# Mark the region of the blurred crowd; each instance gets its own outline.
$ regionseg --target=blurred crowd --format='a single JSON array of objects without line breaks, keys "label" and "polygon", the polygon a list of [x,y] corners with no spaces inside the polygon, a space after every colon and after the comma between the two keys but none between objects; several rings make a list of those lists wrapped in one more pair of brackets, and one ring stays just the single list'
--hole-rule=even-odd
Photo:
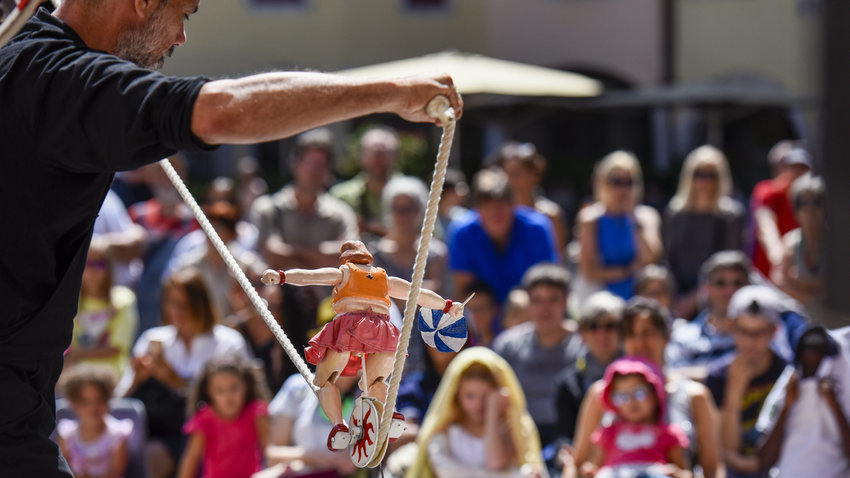
[{"label": "blurred crowd", "polygon": [[[799,142],[781,141],[767,155],[773,175],[755,186],[746,205],[732,197],[733,181],[725,154],[713,146],[700,146],[685,158],[676,192],[662,212],[643,203],[643,178],[639,160],[629,151],[613,151],[595,164],[592,197],[572,218],[541,189],[548,162],[531,143],[503,143],[469,180],[458,170],[448,170],[422,286],[461,302],[474,293],[466,308],[470,339],[459,353],[438,352],[413,335],[396,406],[409,427],[390,447],[382,472],[395,477],[559,476],[850,477],[850,331],[819,326],[823,278],[824,183],[814,172],[811,154]],[[329,452],[325,442],[332,425],[313,394],[157,164],[118,176],[98,216],[82,282],[79,310],[58,393],[60,421],[56,438],[78,477],[314,477],[369,476],[370,470],[356,470],[345,452]],[[381,126],[368,129],[359,139],[359,173],[344,181],[334,177],[336,139],[328,129],[311,130],[297,137],[287,161],[291,182],[271,192],[252,158],[240,160],[237,178],[219,177],[203,187],[202,209],[298,350],[332,317],[329,287],[265,286],[258,280],[264,269],[337,267],[341,243],[360,238],[389,275],[410,279],[428,196],[427,184],[398,170],[399,138],[394,130]],[[357,395],[356,376],[337,380],[346,417]],[[391,316],[399,327],[404,304],[395,300]],[[176,155],[171,163],[186,177],[187,161]]]}]

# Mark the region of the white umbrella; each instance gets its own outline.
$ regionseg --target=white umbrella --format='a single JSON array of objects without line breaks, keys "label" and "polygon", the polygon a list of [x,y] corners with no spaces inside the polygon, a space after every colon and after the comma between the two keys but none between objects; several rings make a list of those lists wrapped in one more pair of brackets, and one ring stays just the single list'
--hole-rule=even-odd
[{"label": "white umbrella", "polygon": [[362,78],[391,78],[408,76],[433,71],[445,72],[451,75],[456,86],[461,94],[491,94],[521,96],[587,97],[600,95],[602,88],[602,83],[580,74],[473,54],[450,51],[446,51],[422,56],[344,70],[336,72],[343,75]]}]

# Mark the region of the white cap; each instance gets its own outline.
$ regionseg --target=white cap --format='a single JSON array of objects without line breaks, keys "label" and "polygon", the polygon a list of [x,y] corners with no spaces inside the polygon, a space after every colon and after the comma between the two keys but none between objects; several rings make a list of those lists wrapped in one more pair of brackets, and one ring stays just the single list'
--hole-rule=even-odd
[{"label": "white cap", "polygon": [[740,288],[731,298],[727,311],[727,316],[731,319],[735,320],[740,316],[745,314],[763,317],[775,323],[779,323],[780,320],[778,308],[780,304],[780,299],[774,290],[766,286],[760,285],[750,285]]},{"label": "white cap", "polygon": [[791,149],[782,156],[782,163],[785,165],[793,165],[797,164],[804,165],[811,169],[813,168],[813,162],[810,153],[804,149],[797,147]]}]

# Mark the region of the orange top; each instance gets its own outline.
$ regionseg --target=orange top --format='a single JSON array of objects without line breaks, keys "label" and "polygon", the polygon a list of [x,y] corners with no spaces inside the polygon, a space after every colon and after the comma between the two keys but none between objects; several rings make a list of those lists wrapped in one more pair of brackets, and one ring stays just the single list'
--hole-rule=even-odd
[{"label": "orange top", "polygon": [[388,288],[387,275],[385,270],[377,267],[373,267],[368,271],[363,270],[352,263],[345,263],[349,270],[349,274],[348,279],[342,287],[335,287],[333,291],[333,303],[335,307],[341,300],[352,298],[381,303],[388,308],[392,305],[388,293]]}]

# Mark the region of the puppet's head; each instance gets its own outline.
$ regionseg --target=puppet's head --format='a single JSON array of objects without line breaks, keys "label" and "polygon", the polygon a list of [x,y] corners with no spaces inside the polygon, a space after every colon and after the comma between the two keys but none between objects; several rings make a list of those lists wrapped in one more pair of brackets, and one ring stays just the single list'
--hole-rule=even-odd
[{"label": "puppet's head", "polygon": [[339,263],[341,265],[348,263],[362,264],[366,265],[371,264],[373,260],[373,256],[367,249],[363,242],[355,240],[347,241],[341,246]]}]

